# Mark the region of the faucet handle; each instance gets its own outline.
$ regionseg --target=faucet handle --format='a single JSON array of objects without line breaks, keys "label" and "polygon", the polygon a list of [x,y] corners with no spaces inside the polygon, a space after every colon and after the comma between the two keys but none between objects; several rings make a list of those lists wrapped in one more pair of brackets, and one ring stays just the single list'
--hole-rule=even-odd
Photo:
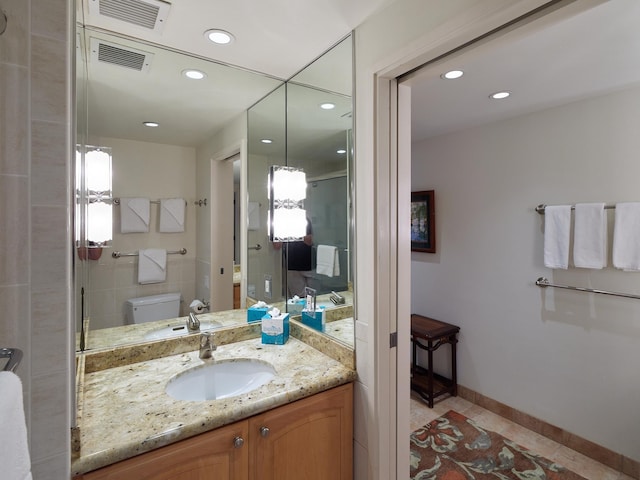
[{"label": "faucet handle", "polygon": [[217,348],[214,342],[215,332],[202,332],[200,336],[200,341],[199,358],[205,360],[213,359],[213,353]]}]

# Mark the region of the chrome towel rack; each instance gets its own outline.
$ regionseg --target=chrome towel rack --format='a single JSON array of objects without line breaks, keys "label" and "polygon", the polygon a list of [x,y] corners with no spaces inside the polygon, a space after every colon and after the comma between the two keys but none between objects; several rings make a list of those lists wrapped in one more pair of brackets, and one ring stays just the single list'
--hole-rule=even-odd
[{"label": "chrome towel rack", "polygon": [[0,358],[7,358],[9,359],[5,366],[4,365],[3,371],[15,372],[21,361],[23,354],[21,350],[16,348],[0,348]]},{"label": "chrome towel rack", "polygon": [[[132,253],[122,253],[119,251],[116,251],[112,252],[112,257],[115,258],[125,257],[132,256],[138,256],[139,254],[138,252]],[[188,252],[186,248],[182,248],[181,250],[173,251],[167,251],[167,254],[179,254],[184,255]]]},{"label": "chrome towel rack", "polygon": [[[548,205],[544,204],[539,204],[539,205],[535,207],[535,211],[539,214],[543,215],[545,212],[545,210]],[[614,206],[616,205],[606,205],[605,204],[604,209],[608,210],[617,208]],[[575,205],[571,205],[571,210],[575,210]]]},{"label": "chrome towel rack", "polygon": [[256,246],[250,246],[249,245],[248,250],[256,250],[258,251],[262,249],[262,246],[259,244],[254,245]]},{"label": "chrome towel rack", "polygon": [[542,288],[550,287],[557,288],[566,289],[584,292],[588,293],[592,293],[636,299],[640,299],[640,295],[629,294],[625,293],[613,292],[602,290],[579,287],[564,285],[554,284],[550,283],[548,279],[544,277],[539,277],[534,284]]}]

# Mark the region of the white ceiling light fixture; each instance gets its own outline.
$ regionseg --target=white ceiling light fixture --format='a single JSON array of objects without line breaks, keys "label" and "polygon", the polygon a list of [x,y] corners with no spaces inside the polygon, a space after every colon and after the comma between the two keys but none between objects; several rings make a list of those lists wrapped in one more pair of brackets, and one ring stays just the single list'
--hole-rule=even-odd
[{"label": "white ceiling light fixture", "polygon": [[340,149],[335,153],[340,154],[341,154],[341,155],[346,153],[346,150],[344,149]]},{"label": "white ceiling light fixture", "polygon": [[157,122],[150,121],[146,121],[142,124],[148,127],[155,128],[155,127],[159,127],[159,123]]},{"label": "white ceiling light fixture", "polygon": [[186,77],[190,79],[198,80],[203,79],[207,76],[205,73],[199,70],[193,69],[186,69],[182,71],[182,74]]},{"label": "white ceiling light fixture", "polygon": [[497,92],[490,95],[490,98],[499,100],[502,99],[508,98],[511,94],[511,92],[507,91],[499,91],[501,92]]},{"label": "white ceiling light fixture", "polygon": [[336,105],[335,104],[330,102],[328,102],[320,104],[320,108],[324,109],[325,110],[330,110],[334,109]]},{"label": "white ceiling light fixture", "polygon": [[273,142],[273,140],[265,138],[266,139],[261,139],[261,143],[268,144],[274,143]]},{"label": "white ceiling light fixture", "polygon": [[457,79],[463,76],[464,72],[461,70],[451,70],[441,75],[441,78],[446,80]]},{"label": "white ceiling light fixture", "polygon": [[205,36],[212,42],[219,45],[227,45],[233,42],[235,38],[232,34],[224,30],[218,29],[210,29],[205,32]]}]

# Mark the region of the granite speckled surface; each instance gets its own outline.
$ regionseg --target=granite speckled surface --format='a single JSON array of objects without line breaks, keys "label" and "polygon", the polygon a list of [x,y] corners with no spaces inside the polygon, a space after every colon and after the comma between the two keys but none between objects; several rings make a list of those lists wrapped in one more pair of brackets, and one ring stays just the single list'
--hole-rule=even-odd
[{"label": "granite speckled surface", "polygon": [[[292,336],[284,346],[263,345],[259,337],[219,346],[214,353],[216,360],[243,358],[257,359],[271,364],[278,374],[272,381],[247,394],[220,400],[194,402],[174,400],[163,391],[167,381],[175,375],[187,369],[201,364],[197,350],[95,371],[84,375],[82,417],[80,421],[80,453],[72,462],[72,473],[84,473],[154,449],[216,428],[355,380],[356,371],[333,359],[304,342]],[[310,338],[320,338],[324,336],[306,332]]]}]

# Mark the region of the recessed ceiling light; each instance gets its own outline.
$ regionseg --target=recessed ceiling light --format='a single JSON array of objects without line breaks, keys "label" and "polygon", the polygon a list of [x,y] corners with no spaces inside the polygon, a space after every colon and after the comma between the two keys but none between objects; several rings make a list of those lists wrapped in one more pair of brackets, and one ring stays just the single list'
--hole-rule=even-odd
[{"label": "recessed ceiling light", "polygon": [[265,139],[267,138],[261,140],[261,142],[265,144],[271,144],[273,141],[270,139]]},{"label": "recessed ceiling light", "polygon": [[346,152],[346,150],[344,149],[340,149],[335,153],[341,154],[345,154]]},{"label": "recessed ceiling light", "polygon": [[451,70],[441,75],[441,78],[446,79],[455,79],[459,78],[463,76],[464,72],[460,70]]},{"label": "recessed ceiling light", "polygon": [[332,103],[328,102],[326,103],[322,103],[320,106],[320,108],[327,110],[329,110],[334,109],[336,105]]},{"label": "recessed ceiling light", "polygon": [[205,73],[201,71],[193,69],[186,69],[182,71],[183,75],[190,79],[198,80],[206,77]]},{"label": "recessed ceiling light", "polygon": [[143,122],[143,124],[148,127],[158,127],[159,125],[159,123],[151,121],[147,121]]},{"label": "recessed ceiling light", "polygon": [[510,96],[511,93],[507,91],[500,91],[502,92],[497,92],[490,95],[490,98],[495,99],[504,99]]},{"label": "recessed ceiling light", "polygon": [[230,33],[226,31],[218,29],[210,29],[205,32],[205,36],[212,42],[221,45],[226,45],[232,43],[235,37]]}]

